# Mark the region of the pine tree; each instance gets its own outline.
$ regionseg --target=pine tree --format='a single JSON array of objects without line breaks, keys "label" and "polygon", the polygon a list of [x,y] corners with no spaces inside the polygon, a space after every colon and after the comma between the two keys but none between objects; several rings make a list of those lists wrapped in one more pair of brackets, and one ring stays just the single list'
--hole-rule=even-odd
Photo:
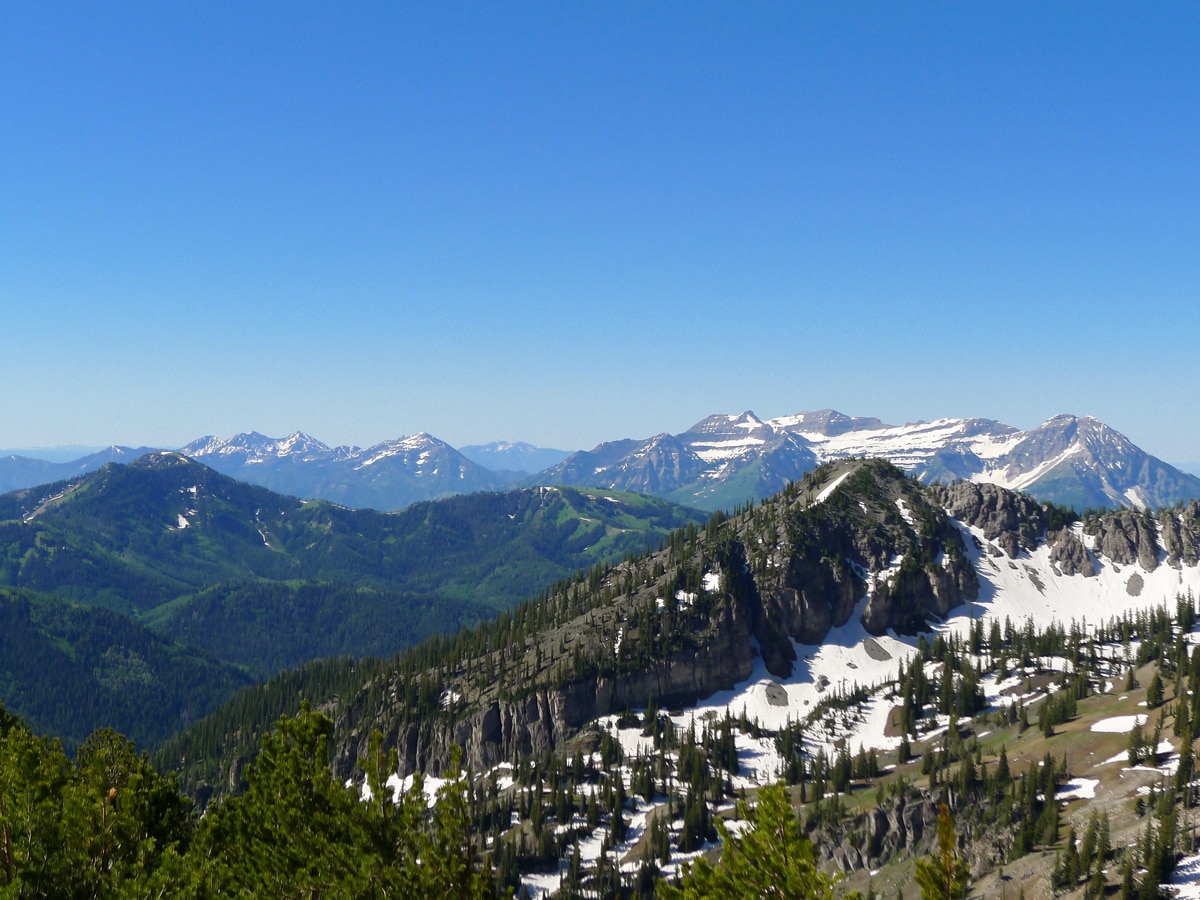
[{"label": "pine tree", "polygon": [[1000,752],[995,779],[997,783],[1003,787],[1007,784],[1010,778],[1010,773],[1008,760],[1006,752],[1006,747],[1002,744]]},{"label": "pine tree", "polygon": [[1132,857],[1127,854],[1124,863],[1122,873],[1122,881],[1120,895],[1120,900],[1135,900],[1136,894],[1133,877]]},{"label": "pine tree", "polygon": [[721,821],[717,825],[722,841],[721,862],[716,866],[701,857],[689,866],[686,862],[678,886],[664,881],[659,882],[656,896],[662,900],[739,900],[746,897],[785,897],[809,900],[834,900],[833,880],[816,867],[814,850],[790,805],[783,783],[761,789],[757,805],[750,811],[744,803],[739,805],[740,815],[748,821],[749,827],[739,838],[730,835]]},{"label": "pine tree", "polygon": [[957,852],[955,828],[947,806],[944,802],[939,807],[937,834],[937,849],[929,858],[916,860],[916,881],[920,887],[923,900],[964,900],[970,883],[969,865]]},{"label": "pine tree", "polygon": [[1106,810],[1100,817],[1098,830],[1096,851],[1095,855],[1096,861],[1096,868],[1101,869],[1111,853],[1111,847],[1110,824],[1107,812]]},{"label": "pine tree", "polygon": [[1079,871],[1085,875],[1091,872],[1092,864],[1095,853],[1098,838],[1099,824],[1098,817],[1094,811],[1089,818],[1079,852]]},{"label": "pine tree", "polygon": [[1158,670],[1156,669],[1147,688],[1147,705],[1151,708],[1156,708],[1163,702],[1164,696],[1164,690],[1162,680]]}]

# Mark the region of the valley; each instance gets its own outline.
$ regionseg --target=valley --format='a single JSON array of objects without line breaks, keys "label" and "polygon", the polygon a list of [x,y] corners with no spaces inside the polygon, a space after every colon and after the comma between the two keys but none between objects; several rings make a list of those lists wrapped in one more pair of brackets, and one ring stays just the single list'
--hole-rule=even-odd
[{"label": "valley", "polygon": [[[208,712],[240,687],[315,659],[391,655],[432,636],[485,620],[580,567],[638,552],[699,515],[660,500],[621,493],[549,488],[467,496],[411,506],[398,515],[346,509],[327,502],[306,502],[236,481],[176,454],[155,453],[63,482],[0,496],[0,609],[11,621],[0,662],[0,703],[75,747],[95,728],[109,724],[150,745]],[[137,709],[154,710],[137,721]]]}]

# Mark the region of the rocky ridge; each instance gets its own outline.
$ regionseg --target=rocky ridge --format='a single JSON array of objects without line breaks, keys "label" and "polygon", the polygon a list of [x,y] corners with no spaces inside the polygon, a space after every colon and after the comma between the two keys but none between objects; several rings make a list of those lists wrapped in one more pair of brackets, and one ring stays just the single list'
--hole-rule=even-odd
[{"label": "rocky ridge", "polygon": [[[534,610],[521,613],[534,628],[514,623],[471,656],[433,673],[415,674],[378,687],[340,708],[342,765],[349,770],[371,728],[379,727],[400,752],[400,772],[439,771],[453,745],[461,746],[475,770],[564,746],[587,721],[651,702],[661,706],[684,706],[747,678],[758,652],[772,673],[786,678],[796,660],[793,641],[815,643],[851,618],[863,598],[861,622],[873,634],[892,629],[912,633],[977,594],[978,586],[959,528],[929,501],[926,490],[883,461],[854,461],[823,467],[771,500],[725,520],[717,515],[703,531],[693,529],[657,553],[561,587]],[[421,715],[420,697],[428,707],[437,695],[436,715]]]},{"label": "rocky ridge", "polygon": [[440,770],[453,745],[461,746],[475,771],[567,746],[595,718],[649,705],[680,709],[747,679],[759,655],[772,675],[786,679],[796,663],[795,644],[819,644],[828,632],[857,617],[868,634],[915,633],[979,594],[979,579],[966,553],[972,527],[989,553],[1016,558],[1048,542],[1054,564],[1065,574],[1094,575],[1099,556],[1121,565],[1200,556],[1200,503],[1160,513],[1157,519],[1130,510],[1093,516],[1080,524],[1061,509],[991,485],[921,486],[888,463],[876,460],[826,464],[770,500],[677,536],[659,552],[579,577],[519,611],[488,637],[463,637],[434,671],[407,670],[338,705],[340,766],[349,775],[370,729],[379,728],[399,750],[401,774]]}]

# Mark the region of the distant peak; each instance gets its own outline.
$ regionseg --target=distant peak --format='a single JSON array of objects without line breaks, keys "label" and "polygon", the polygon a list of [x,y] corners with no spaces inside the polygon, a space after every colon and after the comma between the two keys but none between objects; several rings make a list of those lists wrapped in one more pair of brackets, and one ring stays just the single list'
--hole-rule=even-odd
[{"label": "distant peak", "polygon": [[773,428],[834,436],[853,431],[882,429],[889,427],[876,417],[853,417],[831,408],[812,411],[806,411],[773,419],[769,423]]},{"label": "distant peak", "polygon": [[1115,430],[1101,420],[1092,416],[1067,413],[1060,413],[1046,420],[1040,427],[1045,428],[1080,426],[1110,430]]},{"label": "distant peak", "polygon": [[[753,411],[747,410],[739,415],[721,414],[715,414],[708,416],[695,424],[684,433],[700,434],[727,433],[734,431],[748,432],[769,426],[755,415]],[[664,436],[658,434],[659,439]]]},{"label": "distant peak", "polygon": [[181,465],[197,465],[190,459],[178,451],[152,451],[141,456],[132,462],[131,466],[149,469],[162,468]]}]

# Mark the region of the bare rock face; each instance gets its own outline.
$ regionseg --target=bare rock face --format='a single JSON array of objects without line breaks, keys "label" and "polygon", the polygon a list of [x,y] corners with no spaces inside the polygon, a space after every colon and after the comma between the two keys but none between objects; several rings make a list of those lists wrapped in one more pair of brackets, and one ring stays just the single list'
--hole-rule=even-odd
[{"label": "bare rock face", "polygon": [[1012,559],[1022,551],[1035,549],[1046,529],[1046,517],[1040,506],[1030,498],[994,485],[959,482],[948,486],[937,486],[932,490],[937,502],[953,516],[968,525],[981,529],[988,540],[997,544]]},{"label": "bare rock face", "polygon": [[[650,699],[664,707],[688,705],[719,690],[726,689],[750,676],[755,658],[751,640],[752,611],[740,598],[725,596],[702,652],[678,653],[621,676],[570,681],[557,688],[539,690],[515,700],[486,697],[471,698],[466,713],[416,721],[387,715],[391,725],[384,733],[385,745],[397,747],[401,777],[417,771],[441,775],[455,745],[463,750],[463,763],[477,772],[502,762],[555,750],[577,736],[582,726],[598,717],[646,705]],[[350,735],[337,746],[335,768],[343,778],[354,775],[356,761],[365,753],[369,728],[350,728],[357,712],[352,709],[343,712],[337,730]]]},{"label": "bare rock face", "polygon": [[932,594],[931,608],[938,615],[944,618],[953,608],[976,599],[979,593],[979,584],[977,574],[965,557],[957,556],[946,559],[941,567],[933,566],[928,569]]},{"label": "bare rock face", "polygon": [[865,591],[865,584],[849,563],[840,559],[822,559],[817,561],[794,557],[784,577],[778,581],[764,582],[761,587],[754,633],[769,672],[781,677],[790,676],[795,657],[791,639],[807,644],[816,644],[823,640],[831,628],[843,625],[851,618],[857,601]]},{"label": "bare rock face", "polygon": [[1154,571],[1159,565],[1157,531],[1154,519],[1147,513],[1124,510],[1120,510],[1088,521],[1084,528],[1096,537],[1096,547],[1100,553],[1117,564],[1124,565],[1140,564],[1148,571]]},{"label": "bare rock face", "polygon": [[852,614],[856,601],[863,593],[865,585],[846,561],[825,561],[818,563],[802,559],[794,561],[780,589],[762,597],[763,616],[790,636],[803,643],[819,643],[831,628],[845,624]]},{"label": "bare rock face", "polygon": [[1064,528],[1052,535],[1049,541],[1051,547],[1050,561],[1062,574],[1070,576],[1079,574],[1085,577],[1094,577],[1096,573],[1094,561],[1084,545],[1069,529]]},{"label": "bare rock face", "polygon": [[925,628],[929,613],[943,618],[952,608],[977,598],[979,590],[978,579],[974,570],[963,556],[947,557],[942,565],[931,564],[923,567],[907,561],[891,580],[879,583],[867,604],[862,617],[864,628],[873,635],[880,635],[891,629],[901,633],[913,633]]},{"label": "bare rock face", "polygon": [[1200,505],[1194,501],[1180,510],[1164,510],[1159,517],[1162,540],[1167,553],[1167,563],[1177,569],[1182,565],[1195,566],[1200,558]]},{"label": "bare rock face", "polygon": [[820,855],[820,862],[831,862],[846,874],[861,868],[876,868],[898,858],[920,855],[926,851],[936,828],[936,808],[927,796],[902,796],[861,815],[851,817],[841,822],[827,825],[810,834]]}]

